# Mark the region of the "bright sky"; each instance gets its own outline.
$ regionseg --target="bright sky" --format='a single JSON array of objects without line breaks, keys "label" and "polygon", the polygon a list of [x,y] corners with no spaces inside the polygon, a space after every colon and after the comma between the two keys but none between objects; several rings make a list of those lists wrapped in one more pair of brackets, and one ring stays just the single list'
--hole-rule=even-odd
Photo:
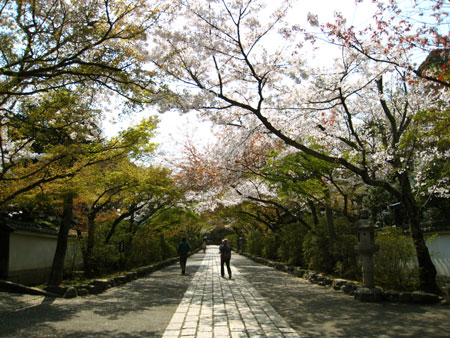
[{"label": "bright sky", "polygon": [[296,0],[297,4],[295,7],[294,18],[305,20],[308,12],[318,15],[321,23],[333,20],[333,15],[335,11],[341,12],[346,17],[349,24],[357,27],[368,22],[373,15],[375,7],[370,0],[366,0],[362,3],[357,4],[355,0],[317,0],[313,1],[309,0]]},{"label": "bright sky", "polygon": [[[194,112],[181,115],[176,112],[168,112],[158,115],[161,121],[158,130],[158,135],[154,141],[161,144],[160,151],[167,156],[171,154],[180,154],[186,141],[190,140],[195,144],[205,144],[204,140],[209,140],[212,136],[210,129],[212,124],[198,121]],[[374,12],[374,7],[370,0],[366,0],[361,4],[356,4],[354,0],[297,0],[291,15],[291,21],[296,21],[305,22],[308,12],[318,15],[320,23],[332,20],[334,11],[340,11],[347,18],[348,23],[357,27],[368,23]],[[103,123],[103,128],[108,136],[116,135],[119,131],[128,127],[140,119],[149,115],[158,114],[150,109],[143,113],[136,116],[118,119],[113,111]],[[270,0],[266,0],[269,5],[277,2]]]}]

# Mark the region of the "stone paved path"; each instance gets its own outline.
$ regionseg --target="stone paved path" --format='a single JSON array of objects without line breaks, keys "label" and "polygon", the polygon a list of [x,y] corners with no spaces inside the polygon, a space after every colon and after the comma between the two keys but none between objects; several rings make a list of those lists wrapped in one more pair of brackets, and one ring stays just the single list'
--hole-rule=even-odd
[{"label": "stone paved path", "polygon": [[398,337],[450,337],[450,306],[391,303],[361,303],[340,291],[312,284],[305,280],[254,262],[243,256],[233,253],[231,259],[233,276],[231,280],[219,278],[218,246],[209,248],[206,254],[200,252],[188,258],[187,275],[181,275],[179,265],[175,264],[119,287],[112,288],[101,294],[72,299],[48,298],[37,296],[0,294],[0,338],[14,338],[18,337],[93,338],[103,337],[131,338],[152,337],[161,338],[214,337],[281,337],[300,336],[304,338],[333,337],[371,337],[375,338]]},{"label": "stone paved path", "polygon": [[220,260],[217,246],[207,248],[206,254],[190,285],[171,320],[162,338],[184,337],[215,338],[230,337],[234,338],[249,337],[278,337],[295,338],[300,337],[260,294],[246,280],[236,268],[232,266],[232,279],[220,278]]}]

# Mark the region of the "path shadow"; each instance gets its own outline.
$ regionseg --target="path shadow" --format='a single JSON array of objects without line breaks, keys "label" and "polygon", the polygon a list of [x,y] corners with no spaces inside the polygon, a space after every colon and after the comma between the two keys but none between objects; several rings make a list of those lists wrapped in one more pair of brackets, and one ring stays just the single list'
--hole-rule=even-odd
[{"label": "path shadow", "polygon": [[[92,295],[70,299],[43,297],[40,304],[24,308],[20,310],[1,314],[0,319],[0,337],[128,337],[157,337],[161,335],[189,285],[191,280],[201,263],[202,256],[188,261],[188,267],[189,275],[181,275],[179,265],[175,264],[153,273],[147,277],[110,289],[99,295]],[[130,331],[123,326],[130,325]],[[141,327],[151,327],[150,331]],[[155,328],[148,323],[155,323]]]},{"label": "path shadow", "polygon": [[254,262],[242,256],[234,255],[233,263],[241,273],[260,293],[288,322],[302,337],[395,337],[399,336],[418,337],[447,337],[450,330],[450,313],[449,308],[438,305],[421,305],[383,302],[379,303],[361,303],[340,291],[312,284],[305,280]]}]

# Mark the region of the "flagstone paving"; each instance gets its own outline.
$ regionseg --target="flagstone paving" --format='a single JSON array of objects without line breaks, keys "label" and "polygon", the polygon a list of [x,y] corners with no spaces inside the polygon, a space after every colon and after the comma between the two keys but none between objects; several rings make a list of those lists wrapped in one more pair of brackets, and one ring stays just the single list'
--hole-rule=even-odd
[{"label": "flagstone paving", "polygon": [[208,248],[204,258],[191,283],[164,333],[163,338],[184,337],[213,338],[230,337],[234,338],[253,337],[280,337],[295,338],[300,337],[260,294],[246,280],[234,266],[232,266],[232,279],[222,278],[220,274],[220,260],[217,246]]},{"label": "flagstone paving", "polygon": [[305,338],[328,337],[448,337],[450,330],[450,306],[397,303],[361,303],[340,291],[310,283],[306,280],[257,263],[233,252],[231,261],[233,278],[229,280],[220,278],[220,266],[217,246],[209,246],[206,253],[200,252],[189,257],[187,264],[187,274],[182,276],[179,264],[174,264],[147,276],[118,287],[112,288],[99,295],[92,295],[70,299],[0,293],[0,337],[51,337],[82,338],[99,337],[136,338],[145,337],[170,338],[209,337],[213,338],[256,337],[300,337]]}]

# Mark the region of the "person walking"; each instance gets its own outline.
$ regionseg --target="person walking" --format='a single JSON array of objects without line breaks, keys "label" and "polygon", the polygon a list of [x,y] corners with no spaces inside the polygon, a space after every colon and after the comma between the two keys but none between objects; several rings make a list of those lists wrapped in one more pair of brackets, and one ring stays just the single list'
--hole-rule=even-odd
[{"label": "person walking", "polygon": [[191,247],[189,243],[187,242],[185,237],[183,237],[178,247],[178,252],[180,259],[180,265],[182,270],[182,274],[184,275],[186,270],[186,266],[188,254],[191,249]]},{"label": "person walking", "polygon": [[206,250],[207,246],[206,241],[203,241],[202,248],[204,253],[206,253]]},{"label": "person walking", "polygon": [[230,265],[231,255],[231,249],[229,245],[228,246],[228,241],[229,240],[225,239],[222,241],[222,245],[219,248],[220,253],[221,269],[221,275],[223,278],[225,277],[224,266],[226,263],[228,275],[230,280],[232,276]]}]

